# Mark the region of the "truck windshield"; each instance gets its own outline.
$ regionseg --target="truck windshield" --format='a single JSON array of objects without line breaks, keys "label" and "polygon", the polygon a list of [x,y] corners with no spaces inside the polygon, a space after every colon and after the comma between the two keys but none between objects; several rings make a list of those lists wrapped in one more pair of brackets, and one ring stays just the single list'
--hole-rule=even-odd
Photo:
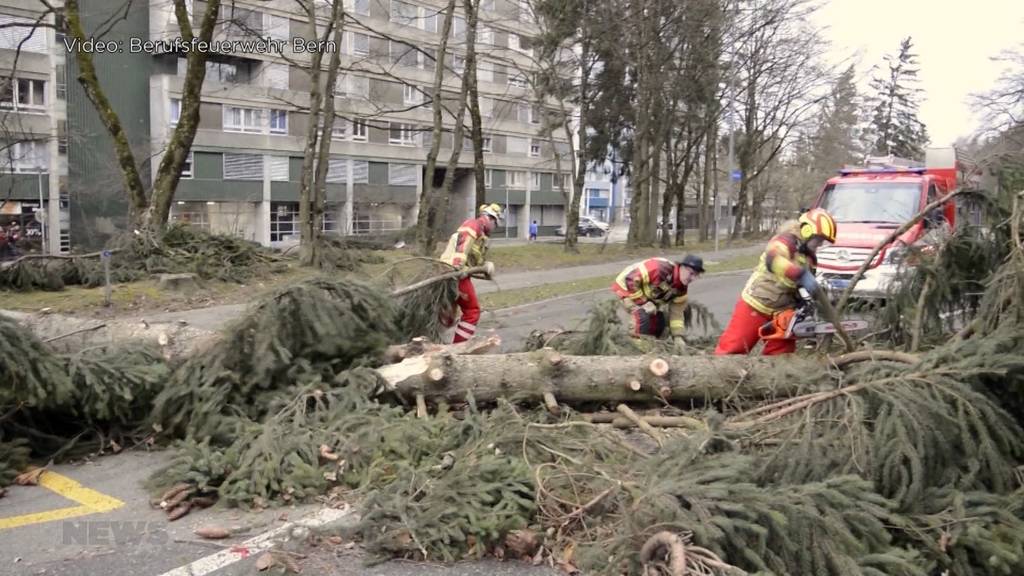
[{"label": "truck windshield", "polygon": [[912,182],[844,182],[829,186],[825,191],[820,207],[827,211],[839,222],[886,223],[902,223],[912,218],[919,210],[921,191],[920,185]]}]

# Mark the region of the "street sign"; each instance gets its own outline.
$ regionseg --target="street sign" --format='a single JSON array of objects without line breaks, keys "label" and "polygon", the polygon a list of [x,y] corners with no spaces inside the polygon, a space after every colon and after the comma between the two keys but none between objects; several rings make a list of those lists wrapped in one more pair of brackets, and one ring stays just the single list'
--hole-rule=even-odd
[{"label": "street sign", "polygon": [[731,173],[731,180],[735,182],[741,181],[742,179],[742,172],[739,170],[733,170]]}]

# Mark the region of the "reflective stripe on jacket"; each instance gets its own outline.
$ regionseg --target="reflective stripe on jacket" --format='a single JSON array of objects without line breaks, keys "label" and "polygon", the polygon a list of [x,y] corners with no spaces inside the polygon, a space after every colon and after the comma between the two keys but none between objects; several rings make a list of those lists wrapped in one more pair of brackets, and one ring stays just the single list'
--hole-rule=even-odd
[{"label": "reflective stripe on jacket", "polygon": [[439,260],[457,268],[464,266],[472,267],[479,266],[484,263],[487,246],[487,237],[480,224],[479,219],[470,219],[463,222],[456,232],[452,234]]},{"label": "reflective stripe on jacket", "polygon": [[668,305],[669,328],[673,336],[680,336],[685,332],[684,316],[687,300],[687,286],[680,281],[679,268],[674,262],[664,258],[651,258],[630,266],[621,272],[613,284],[613,291],[623,300],[635,306],[641,306],[649,302],[661,306]]},{"label": "reflective stripe on jacket", "polygon": [[744,287],[741,297],[750,306],[759,312],[769,315],[796,306],[799,297],[796,282],[806,269],[813,273],[816,266],[816,260],[813,254],[802,251],[798,234],[799,226],[795,223],[788,226],[769,241],[757,267]]}]

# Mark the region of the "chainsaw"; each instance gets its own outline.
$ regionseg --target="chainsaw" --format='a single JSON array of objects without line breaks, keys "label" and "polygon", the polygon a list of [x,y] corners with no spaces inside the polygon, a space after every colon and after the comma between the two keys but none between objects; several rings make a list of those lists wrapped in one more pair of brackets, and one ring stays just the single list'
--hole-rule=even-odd
[{"label": "chainsaw", "polygon": [[[836,327],[830,322],[820,321],[816,319],[814,306],[810,300],[804,300],[803,304],[797,308],[785,310],[774,315],[771,321],[764,324],[759,330],[759,336],[765,340],[770,340],[800,338],[813,338],[823,335],[836,333]],[[865,330],[868,326],[868,322],[863,320],[847,320],[840,323],[843,330],[848,333]]]}]

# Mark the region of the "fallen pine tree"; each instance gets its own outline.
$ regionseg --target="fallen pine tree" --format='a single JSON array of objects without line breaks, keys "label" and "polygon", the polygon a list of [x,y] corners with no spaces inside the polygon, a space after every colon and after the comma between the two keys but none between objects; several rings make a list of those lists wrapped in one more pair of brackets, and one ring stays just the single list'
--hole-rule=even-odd
[{"label": "fallen pine tree", "polygon": [[[657,344],[635,356],[579,356],[609,349],[627,352],[610,317],[594,322],[585,333],[546,342],[555,347],[512,356],[460,356],[427,346],[403,365],[381,366],[402,330],[393,302],[372,286],[320,281],[279,293],[230,330],[221,341],[173,370],[147,423],[163,429],[162,439],[176,441],[174,459],[153,480],[171,518],[213,503],[258,507],[341,494],[362,500],[363,520],[355,531],[376,556],[450,560],[487,555],[523,557],[602,574],[784,574],[847,575],[1024,574],[1024,495],[1021,491],[1022,415],[1000,399],[1024,383],[1021,299],[1006,298],[1024,288],[1022,253],[1014,249],[988,280],[970,332],[910,355],[867,350],[829,360],[821,356],[774,359],[663,356]],[[19,374],[36,374],[42,399],[67,370],[65,362],[29,345],[26,353],[46,362],[16,365]],[[607,408],[644,431],[636,434],[576,413],[575,406]],[[641,404],[661,406],[689,426],[652,432],[654,422],[637,412]],[[423,408],[429,397],[436,406],[429,416]]]}]

